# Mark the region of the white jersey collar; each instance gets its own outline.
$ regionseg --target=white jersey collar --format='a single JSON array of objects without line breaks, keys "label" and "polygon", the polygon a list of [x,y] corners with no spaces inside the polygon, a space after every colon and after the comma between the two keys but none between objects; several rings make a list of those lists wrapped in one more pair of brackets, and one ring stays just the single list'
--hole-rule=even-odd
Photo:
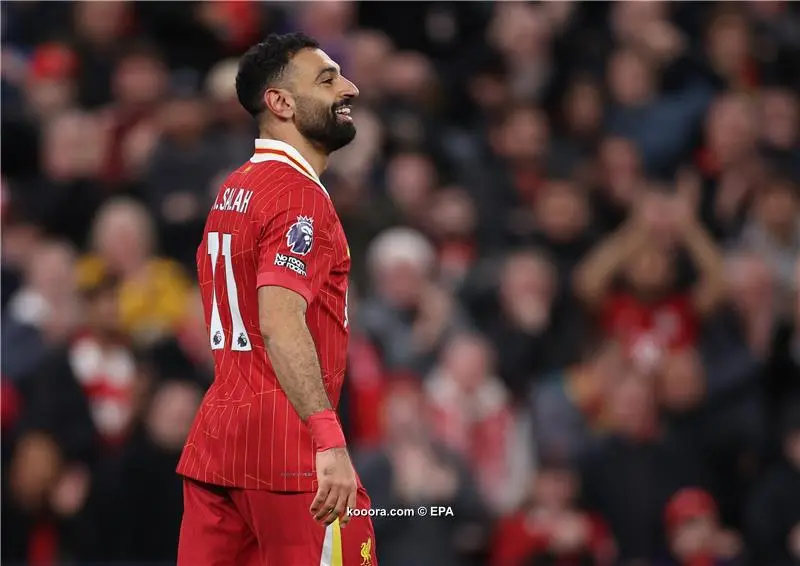
[{"label": "white jersey collar", "polygon": [[278,161],[289,165],[305,176],[314,181],[327,195],[328,193],[312,166],[308,162],[294,147],[280,140],[257,138],[255,141],[255,151],[250,161],[254,163],[258,163],[268,161]]}]

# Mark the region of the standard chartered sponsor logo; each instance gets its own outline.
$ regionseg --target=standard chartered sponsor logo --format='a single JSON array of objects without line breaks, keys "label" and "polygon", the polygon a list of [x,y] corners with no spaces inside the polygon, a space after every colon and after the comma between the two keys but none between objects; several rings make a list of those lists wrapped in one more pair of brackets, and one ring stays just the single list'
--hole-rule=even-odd
[{"label": "standard chartered sponsor logo", "polygon": [[348,508],[347,513],[349,517],[450,517],[454,516],[452,507],[446,506],[420,506],[415,508],[393,508],[389,509],[383,508],[371,508],[367,509],[359,508],[352,509]]}]

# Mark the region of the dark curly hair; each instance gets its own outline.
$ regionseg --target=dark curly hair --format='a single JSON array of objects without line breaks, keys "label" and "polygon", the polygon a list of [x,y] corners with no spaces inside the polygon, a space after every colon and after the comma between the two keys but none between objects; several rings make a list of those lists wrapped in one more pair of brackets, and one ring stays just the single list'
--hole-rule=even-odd
[{"label": "dark curly hair", "polygon": [[236,91],[239,102],[252,116],[257,117],[265,110],[265,104],[263,98],[265,90],[281,79],[290,60],[300,51],[307,48],[315,49],[319,47],[319,43],[311,37],[299,32],[286,34],[271,34],[263,41],[253,46],[241,57],[236,78]]}]

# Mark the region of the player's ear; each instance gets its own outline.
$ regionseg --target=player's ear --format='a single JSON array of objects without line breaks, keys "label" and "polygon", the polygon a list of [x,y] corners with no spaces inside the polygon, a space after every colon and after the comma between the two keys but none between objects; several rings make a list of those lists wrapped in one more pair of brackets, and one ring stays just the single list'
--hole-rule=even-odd
[{"label": "player's ear", "polygon": [[267,108],[270,112],[279,117],[285,119],[291,119],[294,114],[294,108],[295,102],[293,97],[287,90],[278,88],[270,88],[265,91],[264,100]]}]

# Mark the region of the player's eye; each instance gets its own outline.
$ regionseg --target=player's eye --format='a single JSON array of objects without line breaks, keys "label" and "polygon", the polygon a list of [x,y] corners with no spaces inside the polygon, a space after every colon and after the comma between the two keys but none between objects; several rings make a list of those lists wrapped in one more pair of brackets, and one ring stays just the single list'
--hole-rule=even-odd
[{"label": "player's eye", "polygon": [[327,79],[326,79],[322,81],[322,84],[333,84],[334,80],[332,77]]}]

